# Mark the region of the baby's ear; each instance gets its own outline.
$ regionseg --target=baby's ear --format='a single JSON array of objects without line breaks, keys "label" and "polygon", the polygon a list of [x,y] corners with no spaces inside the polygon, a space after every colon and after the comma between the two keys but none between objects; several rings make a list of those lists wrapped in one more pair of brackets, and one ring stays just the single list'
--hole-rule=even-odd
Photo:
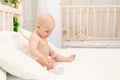
[{"label": "baby's ear", "polygon": [[41,25],[37,24],[37,28],[40,28],[40,26]]}]

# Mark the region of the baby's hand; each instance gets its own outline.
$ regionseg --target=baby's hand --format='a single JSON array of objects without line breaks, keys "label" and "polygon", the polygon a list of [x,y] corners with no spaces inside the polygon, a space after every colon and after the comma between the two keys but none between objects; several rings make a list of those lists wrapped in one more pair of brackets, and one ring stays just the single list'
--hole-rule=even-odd
[{"label": "baby's hand", "polygon": [[47,67],[48,71],[50,69],[53,69],[55,64],[55,60],[53,59],[47,59],[48,61],[46,62],[48,62]]},{"label": "baby's hand", "polygon": [[55,64],[55,60],[53,59],[49,59],[48,62],[50,65],[54,65]]}]

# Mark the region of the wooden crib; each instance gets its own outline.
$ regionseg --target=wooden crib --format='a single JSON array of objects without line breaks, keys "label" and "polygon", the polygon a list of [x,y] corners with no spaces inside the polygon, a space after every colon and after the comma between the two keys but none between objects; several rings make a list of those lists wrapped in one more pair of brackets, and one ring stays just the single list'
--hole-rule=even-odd
[{"label": "wooden crib", "polygon": [[0,31],[8,30],[9,31],[13,31],[13,26],[14,26],[13,22],[13,18],[14,16],[18,16],[19,22],[21,27],[22,25],[22,9],[17,9],[4,5],[0,4]]},{"label": "wooden crib", "polygon": [[[73,41],[81,42],[89,41],[119,41],[120,39],[120,5],[61,5],[61,14],[62,30],[62,37],[63,47],[68,46],[74,46],[75,48],[74,44],[70,45],[66,45],[63,43]],[[81,45],[77,45],[78,48]]]}]

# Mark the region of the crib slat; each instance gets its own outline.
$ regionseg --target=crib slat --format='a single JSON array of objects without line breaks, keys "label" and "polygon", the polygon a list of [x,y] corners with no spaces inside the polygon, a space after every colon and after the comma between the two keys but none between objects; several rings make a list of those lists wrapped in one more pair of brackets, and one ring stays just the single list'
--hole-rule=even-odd
[{"label": "crib slat", "polygon": [[2,16],[3,20],[3,27],[2,25],[3,28],[1,29],[5,30],[6,24],[6,20],[5,11],[2,12],[3,18]]},{"label": "crib slat", "polygon": [[95,21],[96,13],[96,8],[93,8],[93,16],[92,25],[93,23],[92,32],[92,36],[95,37],[95,28],[96,24],[95,26],[96,19]]},{"label": "crib slat", "polygon": [[8,11],[7,16],[8,17],[7,20],[8,18],[6,29],[7,30],[9,31],[12,26],[9,24],[13,23],[11,20],[10,13]]},{"label": "crib slat", "polygon": [[75,8],[73,8],[73,13],[72,18],[73,16],[73,22],[72,20],[73,24],[72,22],[73,26],[73,31],[72,35],[74,39],[75,37]]},{"label": "crib slat", "polygon": [[87,14],[86,19],[87,17],[86,24],[86,36],[88,36],[88,32],[89,20],[89,8],[87,8]]},{"label": "crib slat", "polygon": [[64,13],[65,8],[63,6],[61,9],[61,18],[62,30],[62,40],[66,39],[65,36],[65,27],[66,29],[65,22],[65,18],[64,20],[65,11]]},{"label": "crib slat", "polygon": [[100,12],[100,36],[103,36],[103,9],[101,7]]},{"label": "crib slat", "polygon": [[115,37],[115,33],[116,21],[116,8],[114,8],[113,12],[114,10],[113,15],[113,27],[112,36]]},{"label": "crib slat", "polygon": [[68,10],[70,9],[66,8],[66,22],[67,26],[66,24],[67,32],[67,36],[69,40],[69,24],[68,26],[69,22],[68,23],[69,18],[68,20],[69,12]]},{"label": "crib slat", "polygon": [[79,34],[80,32],[79,37],[81,35],[82,27],[82,8],[78,9],[80,10],[80,19],[79,17],[80,21],[80,25],[79,30],[80,31]]},{"label": "crib slat", "polygon": [[108,7],[107,10],[107,24],[106,22],[107,25],[105,30],[107,31],[106,34],[107,37],[109,37],[109,27],[110,29],[109,24],[109,13],[110,9]]},{"label": "crib slat", "polygon": [[10,31],[13,31],[14,24],[13,23],[13,18],[14,14],[12,12],[11,14],[11,24],[10,24],[12,28],[10,28]]}]

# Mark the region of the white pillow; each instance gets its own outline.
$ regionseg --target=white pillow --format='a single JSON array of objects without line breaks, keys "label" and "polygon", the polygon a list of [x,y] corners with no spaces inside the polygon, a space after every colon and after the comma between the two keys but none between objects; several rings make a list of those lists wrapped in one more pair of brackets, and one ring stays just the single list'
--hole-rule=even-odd
[{"label": "white pillow", "polygon": [[17,34],[14,32],[4,31],[0,31],[0,45],[8,45],[13,47],[14,45],[15,47],[14,42],[11,38],[13,37],[13,35]]},{"label": "white pillow", "polygon": [[9,73],[15,76],[25,79],[37,79],[41,77],[47,73],[48,73],[46,69],[46,68],[43,67],[33,59],[29,57],[23,53],[16,49],[12,47],[6,46],[0,46],[0,67],[2,68]]},{"label": "white pillow", "polygon": [[48,73],[44,75],[38,79],[24,79],[14,76],[13,76],[9,74],[7,76],[7,80],[64,80],[60,78],[59,77],[61,76],[56,76],[58,75],[51,73],[53,72],[48,72]]},{"label": "white pillow", "polygon": [[29,40],[32,33],[32,32],[29,31],[24,29],[19,29],[19,32],[28,40]]},{"label": "white pillow", "polygon": [[6,80],[24,80],[26,79],[19,78],[15,76],[13,76],[9,74],[8,73],[7,78]]},{"label": "white pillow", "polygon": [[0,68],[0,80],[6,80],[6,72]]},{"label": "white pillow", "polygon": [[15,46],[14,47],[25,53],[27,52],[28,54],[29,50],[28,47],[29,49],[28,45],[29,45],[28,39],[27,41],[21,33],[18,33],[14,35],[13,34],[12,38],[11,38],[14,43]]},{"label": "white pillow", "polygon": [[19,32],[15,33],[17,32],[4,31],[0,31],[0,45],[7,45],[11,47],[14,47],[22,51],[23,52],[28,52],[28,40],[26,40],[24,36],[20,33]]}]

